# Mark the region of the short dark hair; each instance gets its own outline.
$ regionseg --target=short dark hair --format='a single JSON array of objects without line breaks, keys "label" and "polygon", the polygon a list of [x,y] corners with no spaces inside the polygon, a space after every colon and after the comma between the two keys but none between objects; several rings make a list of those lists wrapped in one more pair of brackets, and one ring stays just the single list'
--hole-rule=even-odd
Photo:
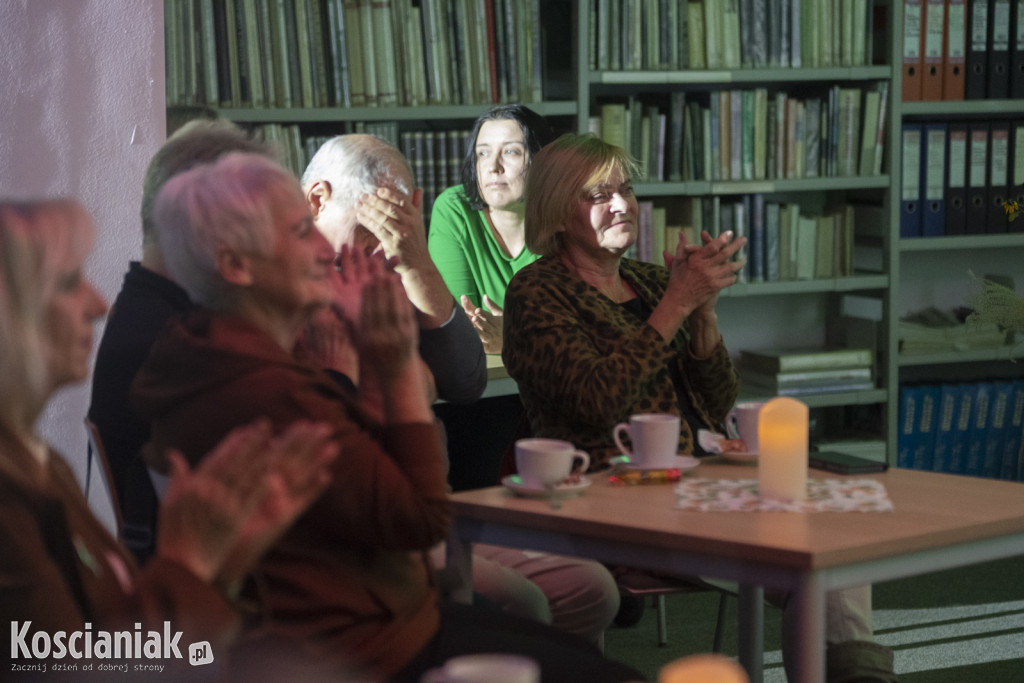
[{"label": "short dark hair", "polygon": [[475,144],[482,126],[486,121],[511,120],[517,123],[523,135],[530,159],[555,138],[554,131],[544,118],[532,110],[520,104],[506,104],[492,107],[477,118],[472,131],[461,171],[461,179],[466,196],[472,209],[479,210],[486,208],[486,204],[480,195],[476,170],[476,161]]}]

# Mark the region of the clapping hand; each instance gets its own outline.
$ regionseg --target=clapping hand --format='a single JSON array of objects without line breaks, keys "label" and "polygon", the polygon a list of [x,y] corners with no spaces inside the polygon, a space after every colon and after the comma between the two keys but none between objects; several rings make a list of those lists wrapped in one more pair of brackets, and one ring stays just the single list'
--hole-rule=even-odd
[{"label": "clapping hand", "polygon": [[338,453],[329,425],[298,421],[274,439],[268,420],[233,429],[193,471],[182,455],[174,449],[168,452],[172,478],[162,502],[157,540],[157,556],[181,564],[206,581],[233,584],[240,580],[259,558],[326,487],[330,479],[329,465]]},{"label": "clapping hand", "polygon": [[664,255],[666,264],[671,274],[666,295],[688,300],[692,303],[691,312],[713,310],[719,291],[735,283],[737,273],[745,266],[746,260],[733,261],[733,257],[747,242],[746,237],[734,238],[733,231],[727,231],[715,239],[706,231],[701,232],[701,245],[688,244],[682,234],[674,255],[666,251]]},{"label": "clapping hand", "polygon": [[375,276],[362,288],[361,315],[356,337],[362,367],[373,372],[379,379],[389,379],[395,377],[417,358],[418,326],[414,308],[407,297],[398,274],[370,264]]},{"label": "clapping hand", "polygon": [[489,312],[482,307],[475,307],[467,295],[461,295],[461,304],[474,327],[477,331],[483,343],[485,354],[500,354],[503,346],[503,328],[501,319],[504,310],[499,306],[484,293],[483,304],[490,310]]}]

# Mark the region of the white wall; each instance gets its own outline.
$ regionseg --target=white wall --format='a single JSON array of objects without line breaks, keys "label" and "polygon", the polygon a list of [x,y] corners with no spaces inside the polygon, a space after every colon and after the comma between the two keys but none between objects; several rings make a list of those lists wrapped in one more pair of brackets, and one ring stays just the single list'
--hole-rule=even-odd
[{"label": "white wall", "polygon": [[[137,259],[141,252],[139,213],[142,180],[147,163],[165,138],[163,7],[162,0],[3,0],[0,4],[0,197],[72,196],[83,202],[97,222],[98,239],[86,268],[87,274],[109,300],[117,293],[129,259]],[[88,384],[58,393],[38,427],[42,433],[70,462],[81,479],[85,468],[86,439],[83,424],[89,401]],[[110,514],[108,509],[100,509],[101,517]],[[97,342],[103,329],[96,329]]]}]

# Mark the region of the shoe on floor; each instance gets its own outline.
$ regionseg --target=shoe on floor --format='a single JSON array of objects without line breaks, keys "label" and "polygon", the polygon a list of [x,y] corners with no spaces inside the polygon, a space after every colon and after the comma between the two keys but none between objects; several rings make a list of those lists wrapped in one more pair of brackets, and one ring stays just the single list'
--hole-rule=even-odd
[{"label": "shoe on floor", "polygon": [[828,646],[826,653],[826,682],[831,683],[896,683],[898,679],[894,672],[894,657],[891,649],[877,643],[866,641],[848,641]]}]

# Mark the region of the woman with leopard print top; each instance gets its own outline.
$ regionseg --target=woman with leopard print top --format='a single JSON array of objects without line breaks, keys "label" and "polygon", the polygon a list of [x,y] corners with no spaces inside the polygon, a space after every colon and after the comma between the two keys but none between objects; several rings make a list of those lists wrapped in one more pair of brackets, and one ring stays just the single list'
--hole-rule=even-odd
[{"label": "woman with leopard print top", "polygon": [[635,165],[625,152],[591,135],[567,135],[541,150],[527,178],[526,237],[528,248],[544,257],[521,270],[511,281],[506,296],[504,363],[517,383],[534,435],[568,440],[592,454],[592,468],[600,468],[616,451],[611,439],[612,427],[634,413],[663,412],[681,415],[680,452],[701,454],[695,438],[697,428],[717,426],[731,407],[738,393],[738,380],[718,329],[715,307],[719,291],[732,284],[744,262],[731,259],[747,240],[727,232],[715,239],[704,233],[702,247],[680,241],[673,256],[666,253],[667,268],[623,258],[637,237],[637,201],[631,186]]}]

